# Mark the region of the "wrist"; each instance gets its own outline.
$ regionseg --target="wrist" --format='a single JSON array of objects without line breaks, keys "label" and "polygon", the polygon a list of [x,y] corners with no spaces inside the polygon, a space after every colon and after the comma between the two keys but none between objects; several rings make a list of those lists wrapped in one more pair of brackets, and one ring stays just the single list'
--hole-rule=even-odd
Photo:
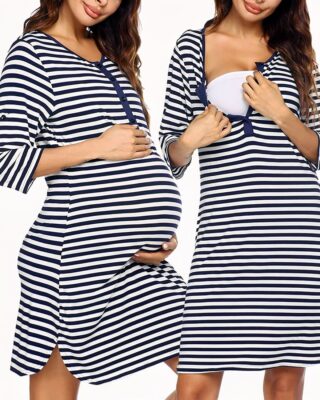
[{"label": "wrist", "polygon": [[91,138],[86,141],[86,148],[87,152],[86,157],[88,162],[89,161],[95,159],[101,158],[101,145],[99,142],[98,138]]},{"label": "wrist", "polygon": [[279,109],[277,113],[273,119],[276,124],[282,129],[282,127],[284,127],[293,115],[293,114],[289,107],[285,105]]},{"label": "wrist", "polygon": [[188,139],[185,134],[183,134],[178,138],[178,142],[181,149],[185,152],[187,156],[191,156],[195,149],[192,145]]}]

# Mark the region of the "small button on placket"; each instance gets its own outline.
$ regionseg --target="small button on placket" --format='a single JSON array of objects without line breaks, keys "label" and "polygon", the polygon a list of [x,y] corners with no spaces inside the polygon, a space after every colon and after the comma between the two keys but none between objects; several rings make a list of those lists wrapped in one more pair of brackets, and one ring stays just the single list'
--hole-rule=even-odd
[{"label": "small button on placket", "polygon": [[1,120],[5,120],[6,119],[6,115],[4,114],[2,114],[0,118]]},{"label": "small button on placket", "polygon": [[127,97],[123,96],[121,97],[121,101],[126,102],[127,101]]}]

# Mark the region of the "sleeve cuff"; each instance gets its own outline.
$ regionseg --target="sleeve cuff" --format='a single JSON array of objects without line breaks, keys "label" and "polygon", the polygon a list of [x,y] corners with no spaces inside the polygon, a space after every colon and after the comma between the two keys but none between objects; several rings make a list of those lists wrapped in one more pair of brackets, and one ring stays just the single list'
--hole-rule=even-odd
[{"label": "sleeve cuff", "polygon": [[310,166],[314,172],[320,170],[320,130],[315,130],[313,131],[317,134],[318,140],[318,146],[317,155],[317,159],[315,162],[311,162],[310,160]]},{"label": "sleeve cuff", "polygon": [[173,175],[176,179],[182,178],[186,170],[191,163],[192,159],[192,156],[186,165],[178,167],[172,165],[170,160],[169,153],[169,145],[175,141],[179,138],[173,135],[166,135],[163,144],[162,149],[163,147],[163,152],[164,158]]},{"label": "sleeve cuff", "polygon": [[1,186],[13,189],[22,193],[27,194],[30,189],[36,178],[33,178],[33,175],[40,160],[41,155],[45,148],[40,148],[34,147],[26,146],[14,153],[6,160],[6,165],[4,166],[4,170],[0,180],[0,186]]}]

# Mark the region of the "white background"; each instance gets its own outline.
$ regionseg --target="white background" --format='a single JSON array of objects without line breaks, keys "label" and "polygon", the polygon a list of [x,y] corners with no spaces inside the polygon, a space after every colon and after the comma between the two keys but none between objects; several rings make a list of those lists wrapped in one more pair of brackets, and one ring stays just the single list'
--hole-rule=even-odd
[{"label": "white background", "polygon": [[[46,192],[45,180],[39,177],[27,195],[8,189],[0,188],[0,347],[0,399],[13,400],[21,400],[28,399],[28,377],[19,377],[9,371],[9,365],[20,291],[20,285],[16,268],[17,254],[23,238],[39,211],[45,198]],[[142,79],[145,90],[145,96],[152,118],[151,126],[154,139],[158,142],[158,130],[163,104],[168,63],[176,40],[185,29],[192,28],[200,28],[214,13],[214,0],[160,0],[144,0],[141,12],[142,38],[141,57],[143,62]],[[160,364],[116,381],[98,386],[82,383],[80,387],[79,400],[93,399],[100,400],[162,400],[174,389],[176,377],[165,364]],[[179,246],[169,259],[187,281],[194,243],[195,225],[199,196],[198,160],[195,156],[193,161],[182,180],[177,181],[182,194],[183,204],[183,216],[178,231]],[[22,31],[23,22],[39,4],[39,0],[25,0],[17,2],[5,0],[0,0],[0,66],[2,67],[5,56],[10,45]],[[225,374],[220,400],[262,400],[262,384],[263,372],[230,372]],[[307,370],[304,400],[316,400],[320,398],[320,365]],[[320,0],[308,0],[314,45],[319,61],[320,51]]]}]

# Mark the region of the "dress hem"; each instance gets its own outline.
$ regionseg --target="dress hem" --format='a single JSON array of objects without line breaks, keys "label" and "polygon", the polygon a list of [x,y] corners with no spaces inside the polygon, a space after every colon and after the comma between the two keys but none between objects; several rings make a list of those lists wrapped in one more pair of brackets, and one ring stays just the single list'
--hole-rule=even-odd
[{"label": "dress hem", "polygon": [[320,360],[308,363],[281,362],[266,366],[256,367],[234,367],[218,368],[200,369],[196,370],[189,369],[177,368],[177,374],[193,374],[210,373],[230,371],[248,372],[259,371],[263,371],[269,369],[280,367],[284,367],[303,368],[319,365],[320,364]]},{"label": "dress hem", "polygon": [[[120,374],[114,377],[101,380],[97,381],[90,381],[90,379],[80,378],[74,373],[70,369],[65,362],[61,353],[60,354],[65,366],[72,375],[81,382],[82,382],[94,385],[99,385],[113,381],[124,377],[140,371],[144,369],[148,368],[175,357],[178,357],[179,353],[180,352],[176,352],[171,355],[153,361],[148,364],[144,364],[144,365],[132,370],[129,372],[120,373]],[[39,368],[33,372],[22,372],[11,365],[10,367],[10,371],[21,377],[26,376],[30,376],[40,372],[42,368],[46,365],[50,357],[50,355],[45,363]]]}]

